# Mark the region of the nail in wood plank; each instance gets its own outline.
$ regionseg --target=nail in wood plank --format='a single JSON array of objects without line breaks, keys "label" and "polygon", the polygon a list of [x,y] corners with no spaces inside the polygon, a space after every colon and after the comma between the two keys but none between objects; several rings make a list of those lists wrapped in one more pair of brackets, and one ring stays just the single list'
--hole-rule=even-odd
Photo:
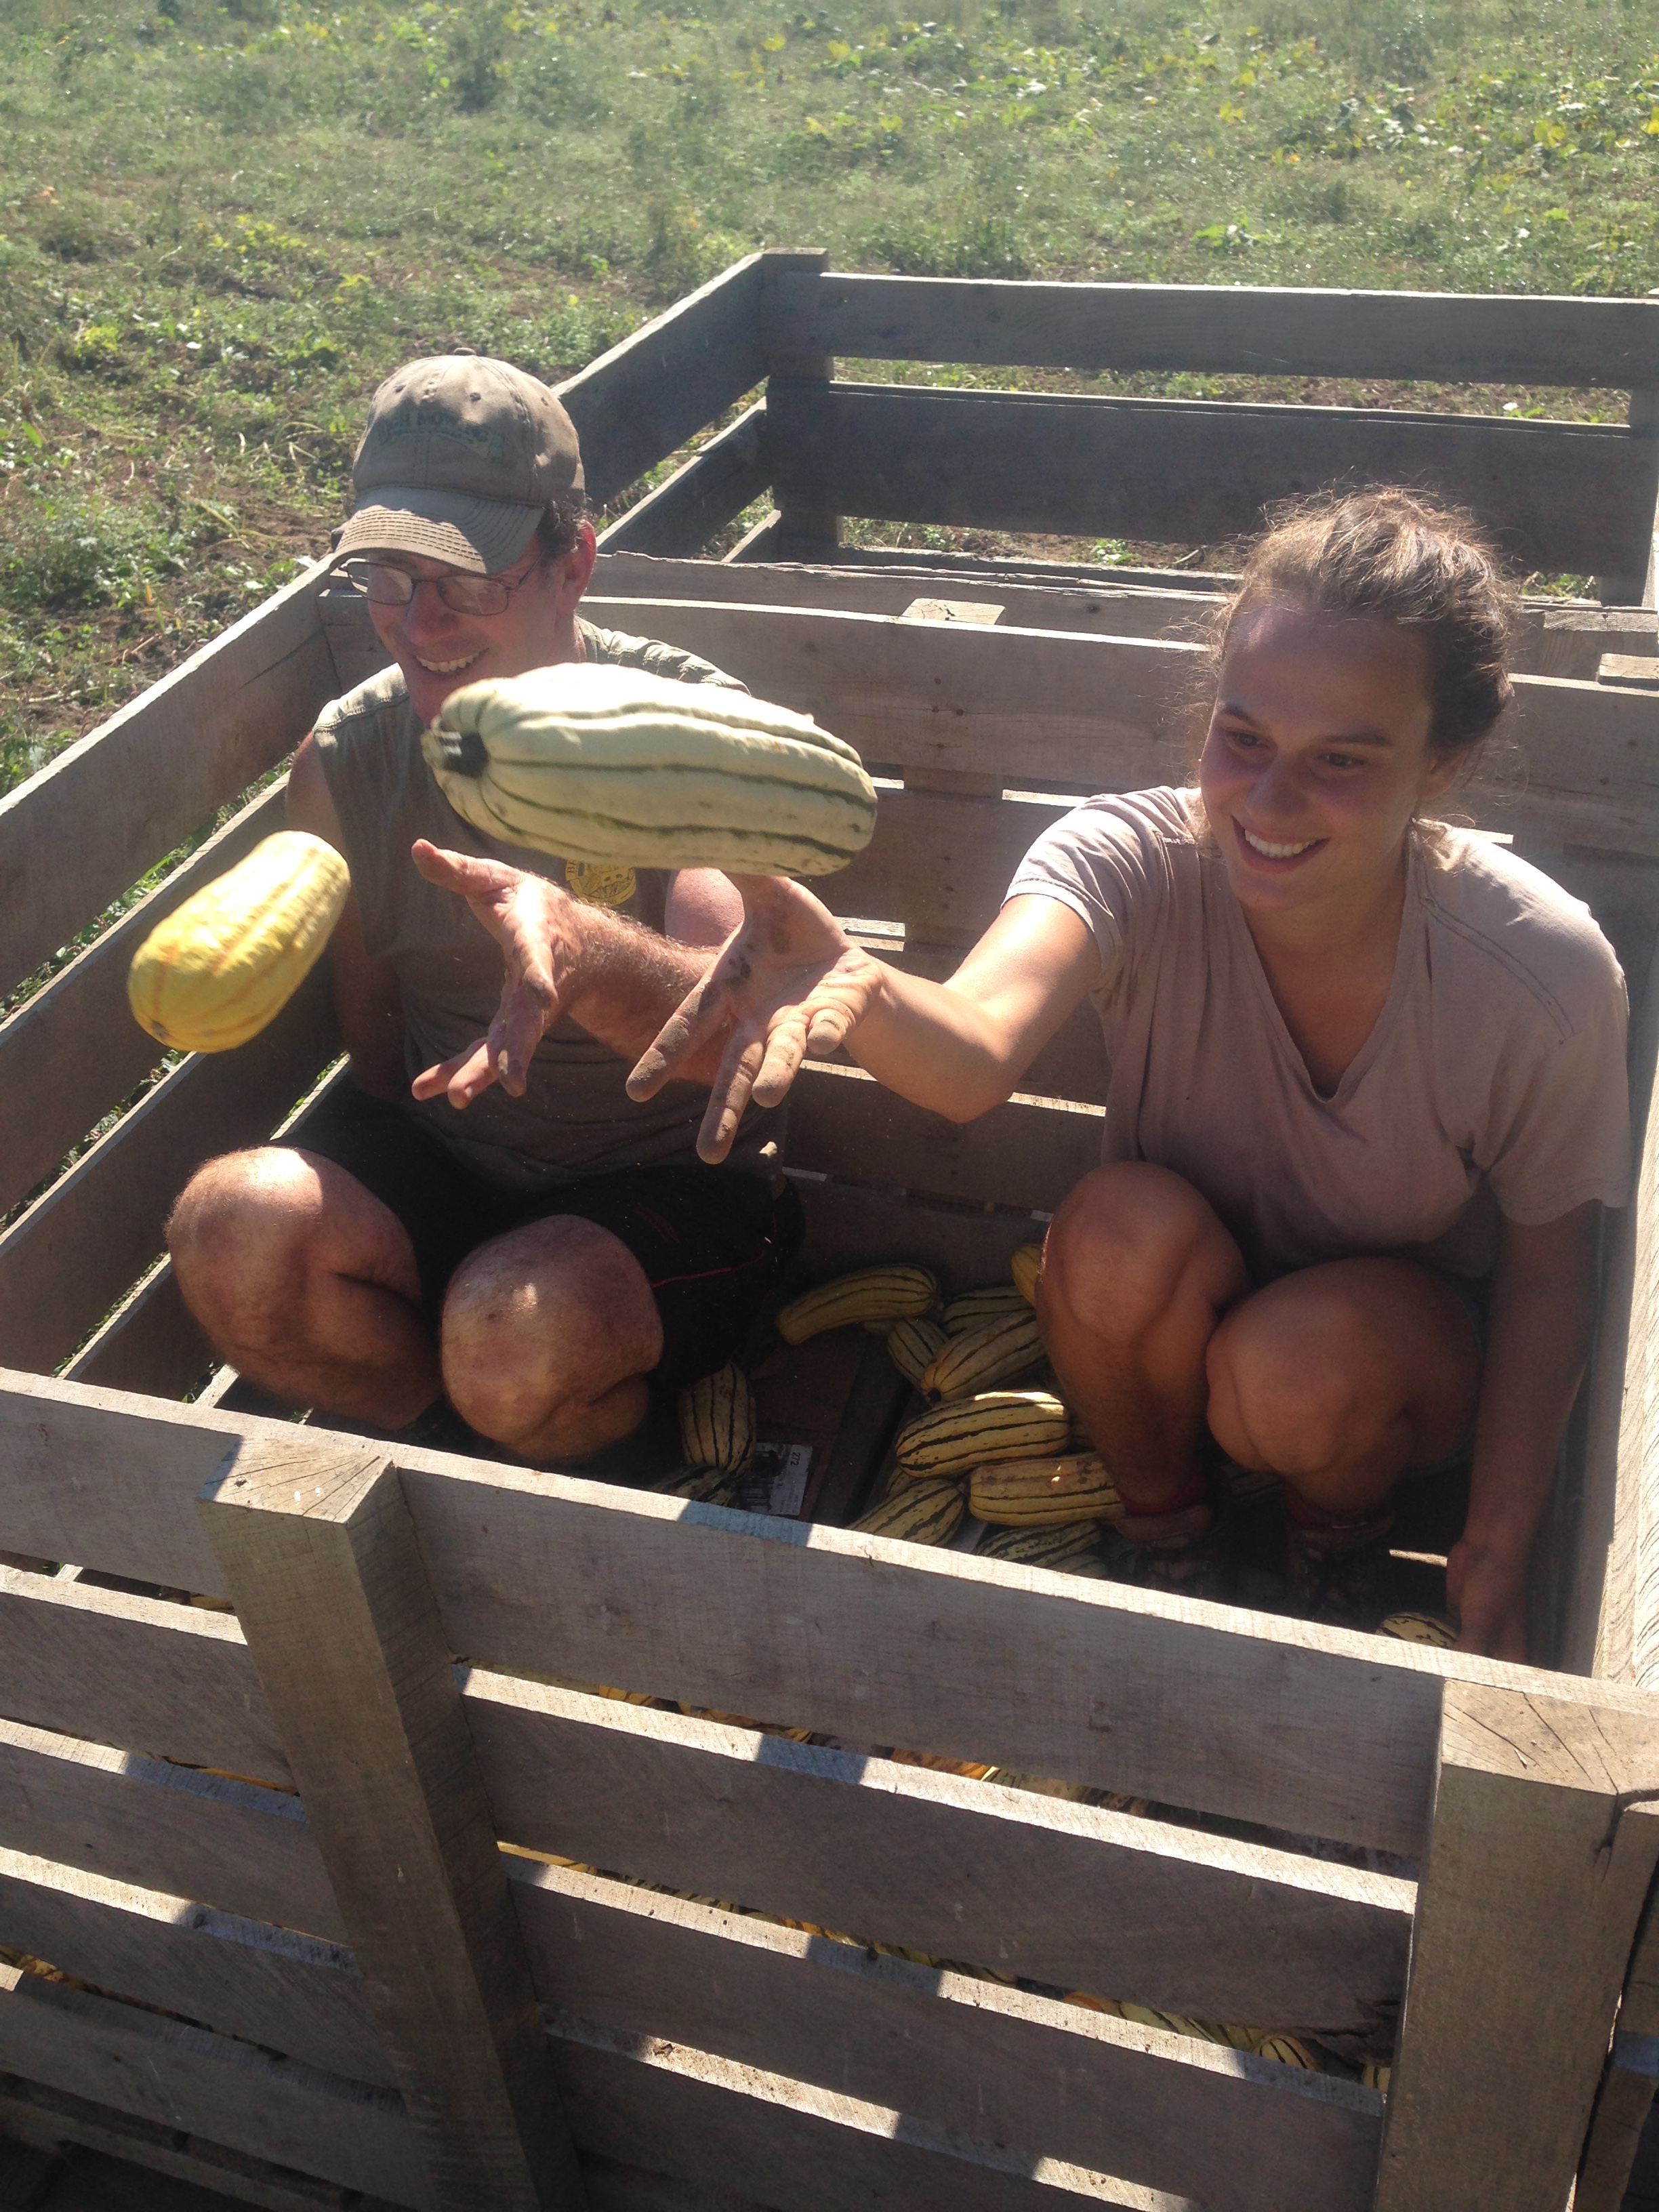
[{"label": "nail in wood plank", "polygon": [[246,1443],[203,1490],[198,1507],[283,1737],[387,2046],[436,2201],[447,2212],[578,2212],[585,2201],[455,1681],[398,1474],[380,1454],[295,1439]]}]

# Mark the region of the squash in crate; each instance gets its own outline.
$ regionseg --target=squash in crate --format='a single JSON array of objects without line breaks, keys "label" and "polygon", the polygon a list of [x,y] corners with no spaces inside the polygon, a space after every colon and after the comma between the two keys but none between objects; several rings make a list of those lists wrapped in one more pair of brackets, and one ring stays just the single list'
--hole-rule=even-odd
[{"label": "squash in crate", "polygon": [[1071,1438],[1071,1416],[1063,1403],[1048,1393],[997,1391],[946,1404],[917,1417],[900,1431],[895,1448],[899,1468],[913,1480],[933,1476],[961,1477],[986,1464],[1028,1457],[1051,1459],[1064,1449]]},{"label": "squash in crate", "polygon": [[325,949],[345,903],[350,884],[346,863],[332,846],[307,831],[281,831],[265,839],[234,867],[185,902],[153,929],[132,959],[128,975],[128,999],[135,1018],[148,1034],[170,1048],[207,1053],[234,1048],[264,1030],[293,996]]},{"label": "squash in crate", "polygon": [[925,1377],[937,1358],[945,1348],[949,1341],[942,1327],[927,1316],[902,1318],[886,1331],[888,1353],[898,1372],[919,1392],[926,1388]]},{"label": "squash in crate", "polygon": [[952,1337],[923,1375],[922,1390],[947,1401],[1022,1382],[1044,1366],[1047,1353],[1035,1317],[1022,1303],[1018,1312],[1006,1312],[983,1325]]},{"label": "squash in crate", "polygon": [[978,1331],[992,1322],[1012,1314],[1024,1314],[1025,1303],[1017,1286],[1011,1282],[981,1286],[959,1294],[945,1305],[940,1320],[948,1336],[954,1337]]},{"label": "squash in crate", "polygon": [[852,1526],[857,1530],[915,1543],[933,1546],[947,1545],[963,1522],[967,1509],[958,1481],[940,1480],[908,1483],[866,1511]]},{"label": "squash in crate", "polygon": [[972,1473],[970,1508],[978,1519],[1012,1527],[1032,1528],[1084,1521],[1113,1521],[1123,1518],[1124,1508],[1111,1477],[1097,1455],[1031,1459],[980,1466]]},{"label": "squash in crate", "polygon": [[938,1279],[928,1268],[907,1263],[893,1263],[854,1271],[805,1293],[781,1310],[775,1322],[781,1338],[796,1346],[828,1329],[872,1321],[892,1322],[929,1313],[938,1303]]},{"label": "squash in crate", "polygon": [[678,1410],[682,1449],[689,1465],[740,1475],[753,1458],[756,1443],[756,1424],[752,1393],[745,1373],[731,1363],[712,1374],[700,1378],[679,1394]]},{"label": "squash in crate", "polygon": [[465,685],[450,696],[422,739],[426,760],[451,806],[483,836],[572,860],[674,869],[704,866],[766,874],[825,875],[843,866],[870,842],[877,795],[856,751],[805,716],[720,686],[679,683],[617,665],[576,663]]}]

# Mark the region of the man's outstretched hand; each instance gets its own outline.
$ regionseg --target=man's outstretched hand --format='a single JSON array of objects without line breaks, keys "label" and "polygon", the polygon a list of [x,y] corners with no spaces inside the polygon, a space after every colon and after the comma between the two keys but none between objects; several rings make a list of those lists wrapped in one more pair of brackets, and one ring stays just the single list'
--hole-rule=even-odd
[{"label": "man's outstretched hand", "polygon": [[781,878],[732,874],[729,878],[744,900],[744,920],[635,1066],[628,1083],[629,1096],[645,1101],[724,1034],[726,1041],[698,1138],[698,1154],[711,1164],[725,1159],[750,1098],[763,1107],[775,1105],[786,1095],[804,1058],[830,1056],[869,1012],[880,992],[884,969],[853,944],[828,910],[800,884]]},{"label": "man's outstretched hand", "polygon": [[506,970],[497,1012],[487,1036],[453,1059],[421,1073],[411,1089],[421,1101],[446,1093],[452,1105],[462,1109],[496,1081],[514,1097],[525,1095],[528,1063],[544,1034],[568,1012],[581,945],[580,906],[565,890],[539,877],[500,863],[441,849],[421,839],[411,848],[416,866],[426,880],[461,897],[502,950]]}]

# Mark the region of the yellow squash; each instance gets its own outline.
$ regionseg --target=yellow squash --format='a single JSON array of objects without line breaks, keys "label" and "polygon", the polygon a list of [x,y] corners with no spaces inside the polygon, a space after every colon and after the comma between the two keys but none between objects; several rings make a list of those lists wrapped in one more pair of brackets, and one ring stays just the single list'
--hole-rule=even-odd
[{"label": "yellow squash", "polygon": [[264,840],[239,864],[179,906],[152,931],[133,958],[128,978],[129,1004],[141,1028],[169,1048],[205,1053],[234,1048],[260,1032],[286,1005],[322,952],[344,906],[349,886],[346,864],[331,845],[306,831],[283,831]]}]

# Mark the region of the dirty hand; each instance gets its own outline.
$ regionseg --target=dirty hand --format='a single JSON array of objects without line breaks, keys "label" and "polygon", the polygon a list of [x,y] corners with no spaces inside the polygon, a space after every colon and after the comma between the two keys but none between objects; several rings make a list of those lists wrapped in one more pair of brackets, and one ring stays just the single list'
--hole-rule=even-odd
[{"label": "dirty hand", "polygon": [[488,1035],[446,1062],[424,1070],[412,1083],[413,1097],[422,1101],[445,1093],[452,1105],[461,1109],[496,1081],[515,1098],[526,1093],[527,1065],[545,1032],[569,1010],[582,944],[580,906],[563,889],[535,874],[498,862],[465,855],[417,840],[411,849],[416,866],[426,880],[465,899],[475,917],[502,948],[506,969],[498,1009]]},{"label": "dirty hand", "polygon": [[705,1045],[727,1033],[727,1040],[699,1134],[698,1154],[711,1164],[725,1159],[750,1097],[761,1106],[776,1105],[786,1095],[804,1058],[832,1055],[867,1012],[881,987],[883,966],[850,943],[838,922],[803,885],[781,878],[733,874],[729,878],[744,900],[744,918],[635,1066],[627,1085],[630,1098],[647,1100]]}]

